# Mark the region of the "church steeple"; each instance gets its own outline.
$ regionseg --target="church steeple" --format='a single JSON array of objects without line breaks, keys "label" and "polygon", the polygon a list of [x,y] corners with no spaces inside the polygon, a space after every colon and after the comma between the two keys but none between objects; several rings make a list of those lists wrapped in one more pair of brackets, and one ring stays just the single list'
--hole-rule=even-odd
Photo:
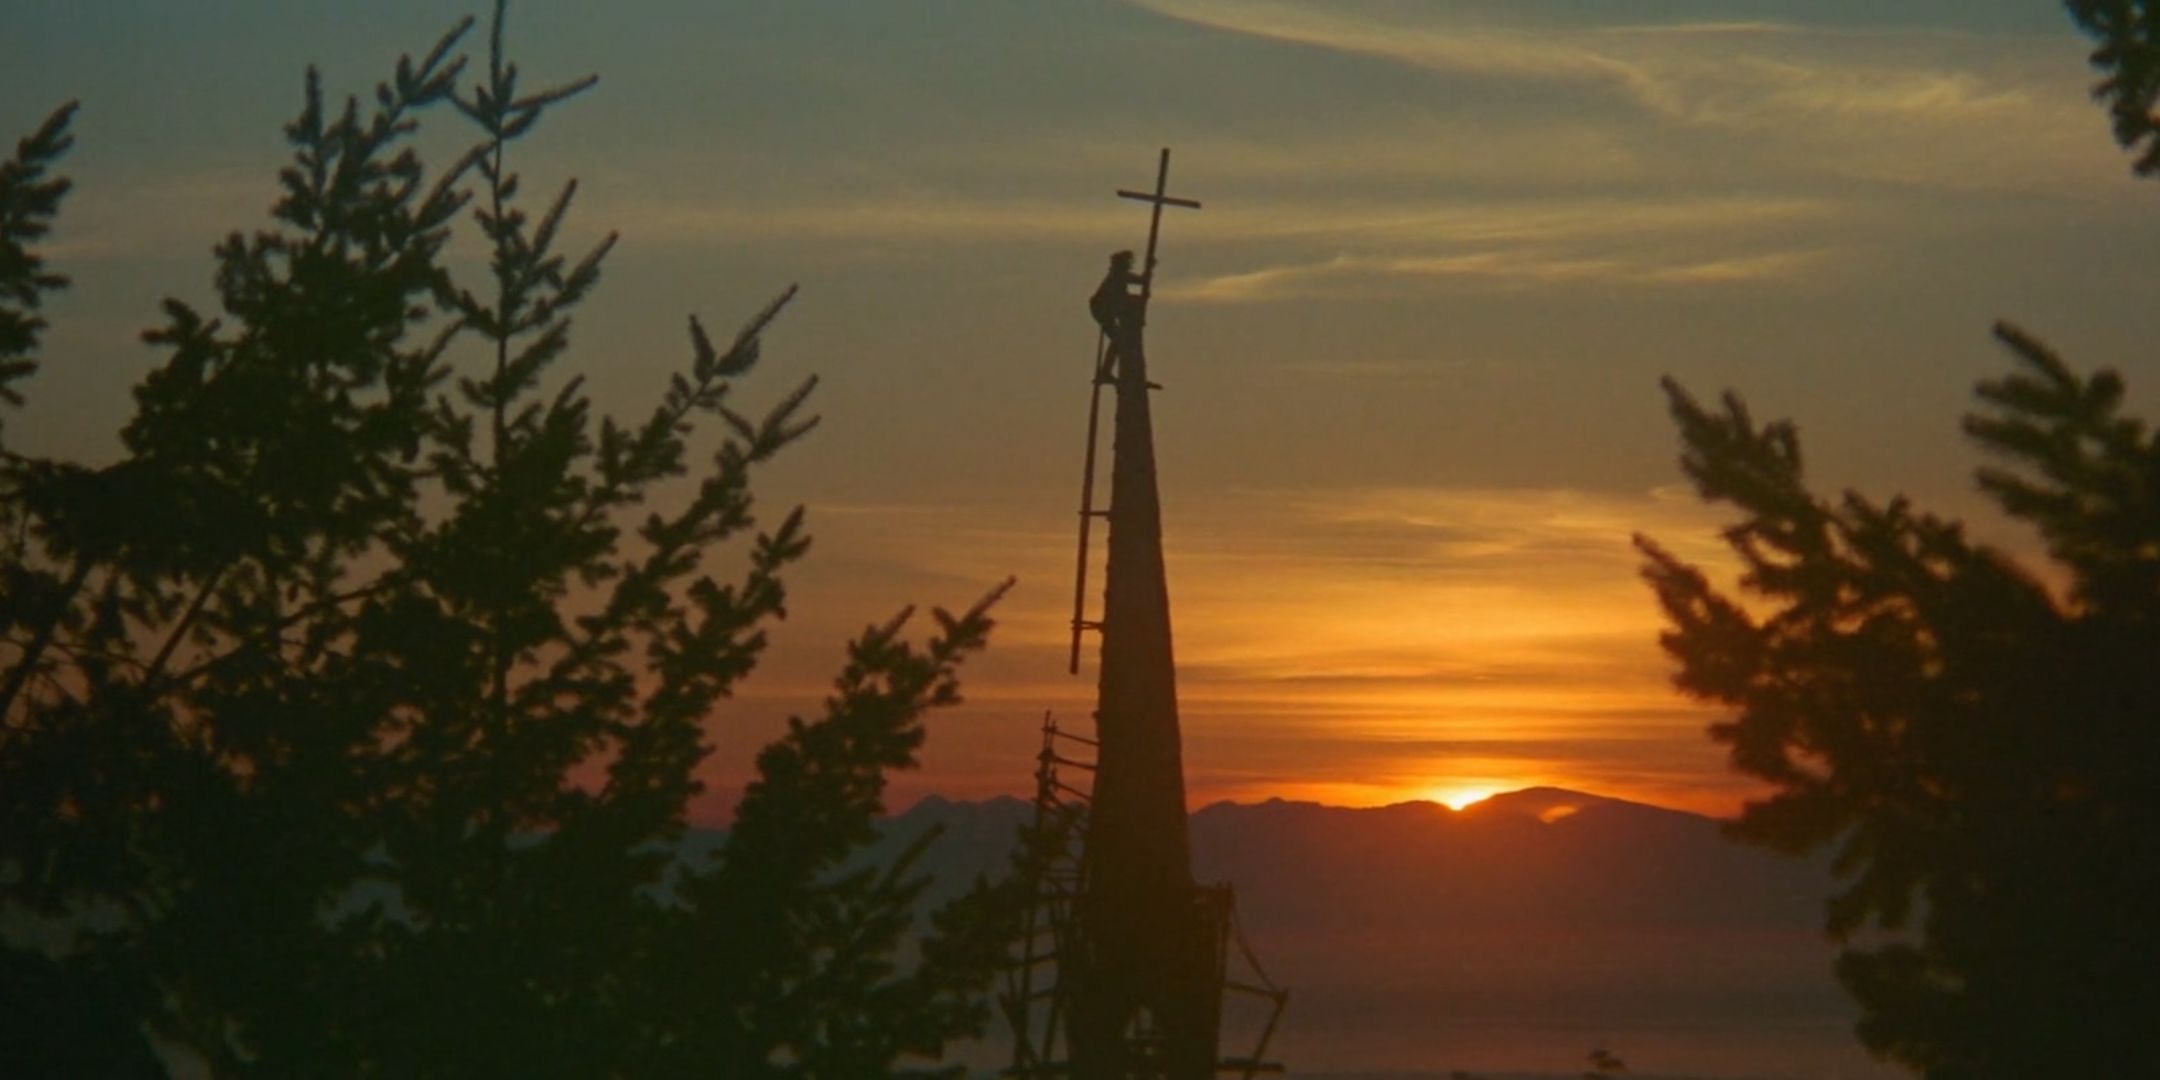
[{"label": "church steeple", "polygon": [[1071,1020],[1074,1077],[1127,1077],[1133,1072],[1125,1036],[1130,1028],[1153,1028],[1164,1077],[1213,1077],[1220,997],[1211,977],[1212,943],[1200,919],[1190,865],[1175,668],[1144,332],[1155,267],[1169,156],[1164,150],[1152,202],[1147,258],[1129,312],[1108,328],[1103,377],[1114,387],[1115,412],[1096,728],[1099,751],[1086,840],[1087,872],[1078,907],[1093,951],[1086,979],[1074,989]]},{"label": "church steeple", "polygon": [[[1101,632],[1095,738],[1075,740],[1094,749],[1093,765],[1062,756],[1058,740],[1074,738],[1047,722],[1038,822],[1084,821],[1076,850],[1066,849],[1071,864],[1037,886],[1053,945],[1024,959],[1007,1007],[1020,1038],[1012,1074],[1096,1080],[1206,1080],[1225,1070],[1246,1075],[1273,1070],[1255,1057],[1226,1062],[1219,1049],[1225,970],[1234,936],[1232,894],[1227,886],[1200,887],[1191,875],[1174,652],[1153,431],[1145,331],[1165,206],[1200,208],[1199,202],[1166,195],[1170,151],[1164,149],[1153,192],[1118,191],[1118,196],[1148,202],[1152,209],[1143,270],[1132,273],[1129,253],[1119,253],[1089,305],[1103,331],[1095,362],[1081,511],[1071,667],[1078,672],[1083,632]],[[1113,390],[1114,424],[1109,506],[1093,506],[1097,425],[1103,388]],[[1108,528],[1101,619],[1086,619],[1089,529],[1099,516]],[[1093,783],[1082,812],[1068,815],[1056,769],[1061,765],[1093,769]],[[1054,961],[1056,984],[1038,995],[1033,988],[1034,965]],[[1261,977],[1255,987],[1279,1009],[1284,996]],[[1033,999],[1050,999],[1047,1021],[1036,1027]]]}]

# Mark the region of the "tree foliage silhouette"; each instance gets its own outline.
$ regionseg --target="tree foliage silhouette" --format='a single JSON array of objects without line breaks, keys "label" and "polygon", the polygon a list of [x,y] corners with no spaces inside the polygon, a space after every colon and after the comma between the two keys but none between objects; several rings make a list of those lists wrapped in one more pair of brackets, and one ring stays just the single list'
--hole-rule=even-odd
[{"label": "tree foliage silhouette", "polygon": [[[1709,408],[1669,380],[1664,385],[1683,440],[1682,468],[1705,498],[1731,504],[1743,517],[1724,534],[1743,566],[1748,602],[1718,593],[1701,573],[1641,537],[1648,577],[1672,625],[1662,642],[1679,663],[1678,684],[1690,694],[1735,708],[1735,719],[1712,727],[1738,770],[1771,782],[1774,795],[1749,805],[1732,829],[1740,839],[1796,853],[1830,849],[1840,886],[1827,904],[1827,928],[1845,944],[1837,974],[1863,1008],[1859,1037],[1873,1051],[1934,1078],[2160,1075],[2160,1047],[2148,1035],[2160,1002],[2160,790],[2151,773],[2160,750],[2160,486],[2160,436],[2123,412],[2124,382],[2112,371],[2083,377],[2025,331],[1999,323],[1995,333],[2019,361],[2011,375],[1981,383],[1964,431],[1996,460],[1976,473],[1981,491],[2043,538],[2052,565],[2032,571],[1900,498],[1881,504],[1851,493],[1831,502],[1806,490],[1797,431],[1787,422],[1758,423],[1735,395]],[[2160,87],[2154,8],[2143,0],[2071,0],[2074,17],[2104,40],[2094,62],[2113,73],[2098,89],[2141,173],[2155,172],[2153,101]]]},{"label": "tree foliage silhouette", "polygon": [[1796,432],[1788,422],[1758,424],[1735,396],[1713,410],[1666,383],[1685,448],[1682,467],[1703,496],[1732,504],[1744,519],[1724,533],[1742,563],[1749,604],[1718,593],[1701,573],[1644,539],[1648,577],[1673,626],[1663,637],[1687,692],[1737,709],[1712,735],[1730,746],[1735,768],[1774,784],[1775,795],[1749,805],[1732,829],[1740,839],[1796,853],[1831,848],[1841,885],[1827,905],[1828,929],[1847,944],[1837,972],[1864,1009],[1859,1034],[1870,1049],[1936,1077],[2155,1074],[2160,1057],[2144,1025],[2160,1004],[2160,879],[2160,794],[2149,772],[2160,751],[2160,676],[2152,664],[2160,637],[2160,439],[2120,412],[2123,384],[2110,372],[2084,379],[2015,327],[1997,327],[2023,368],[1978,388],[1985,408],[1966,419],[1967,433],[2006,464],[1979,470],[1980,485],[2012,516],[2037,526],[2055,563],[2043,578],[1968,538],[1960,524],[1917,511],[1904,500],[1821,499],[1806,490]]},{"label": "tree foliage silhouette", "polygon": [[2066,0],[2066,6],[2079,26],[2100,41],[2090,60],[2108,75],[2094,89],[2095,97],[2107,105],[2118,143],[2135,154],[2135,170],[2142,175],[2160,175],[2160,0]]},{"label": "tree foliage silhouette", "polygon": [[[579,377],[562,375],[574,310],[596,285],[613,235],[574,257],[560,252],[574,182],[531,210],[508,158],[552,108],[594,85],[590,78],[534,92],[506,56],[498,3],[482,69],[465,88],[467,19],[362,101],[330,103],[311,68],[270,226],[216,245],[218,315],[170,299],[146,338],[165,358],[140,384],[119,460],[102,468],[0,448],[0,898],[49,940],[8,942],[8,984],[71,987],[74,1015],[0,1024],[0,1058],[75,1074],[55,1025],[155,1033],[226,1074],[867,1076],[979,1029],[999,931],[995,893],[971,895],[908,945],[920,885],[909,867],[842,871],[871,832],[888,772],[915,765],[925,711],[957,700],[956,669],[986,641],[992,595],[911,644],[905,614],[863,632],[822,710],[762,753],[729,842],[708,861],[677,858],[712,712],[756,663],[787,600],[782,574],[809,549],[800,508],[761,526],[751,474],[811,429],[808,379],[756,414],[733,397],[792,288],[721,343],[690,321],[690,358],[642,421],[597,418]],[[69,144],[70,105],[22,143],[0,175],[0,404],[16,408],[37,365],[40,297],[66,284],[34,254],[68,187],[49,173]],[[431,170],[413,148],[421,120],[449,112],[479,132],[468,153]],[[445,250],[464,220],[489,254],[478,282],[449,270]],[[692,467],[692,445],[718,426],[708,463]]]}]

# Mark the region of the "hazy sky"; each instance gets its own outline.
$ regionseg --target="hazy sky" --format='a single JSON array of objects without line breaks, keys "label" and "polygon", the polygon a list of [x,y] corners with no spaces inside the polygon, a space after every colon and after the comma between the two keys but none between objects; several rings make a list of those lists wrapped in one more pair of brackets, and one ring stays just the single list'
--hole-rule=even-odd
[{"label": "hazy sky", "polygon": [[[601,74],[599,88],[550,118],[516,163],[539,189],[581,177],[572,238],[623,233],[572,353],[607,407],[636,413],[684,358],[683,316],[731,326],[792,281],[804,292],[773,334],[753,398],[817,371],[825,427],[765,480],[772,506],[807,502],[818,543],[768,669],[717,724],[719,800],[787,705],[815,694],[848,633],[910,601],[962,606],[1007,573],[1020,575],[990,656],[968,673],[969,704],[935,722],[925,770],[898,793],[1023,791],[1042,710],[1083,721],[1094,683],[1062,668],[1092,328],[1083,305],[1108,251],[1142,243],[1147,214],[1111,192],[1149,183],[1158,146],[1174,147],[1172,190],[1207,204],[1168,218],[1150,346],[1193,800],[1278,794],[1362,805],[1469,788],[1551,783],[1717,811],[1745,793],[1700,731],[1713,715],[1674,696],[1627,536],[1640,529],[1688,555],[1714,559],[1717,517],[1680,488],[1657,376],[1671,372],[1702,394],[1740,389],[1760,413],[1798,419],[1816,480],[1983,518],[1955,422],[1974,381],[2005,369],[1986,332],[1997,316],[2022,322],[2086,365],[2123,369],[2139,403],[2160,403],[2159,187],[2132,181],[2087,93],[2086,44],[2048,0],[1305,2],[1301,0],[677,0],[636,4],[521,3],[512,11],[511,44],[530,80]],[[261,220],[308,61],[340,92],[363,91],[456,19],[452,4],[0,0],[0,134],[25,133],[59,101],[81,98],[72,195],[51,253],[77,286],[54,306],[47,365],[12,436],[37,449],[105,455],[151,353],[134,340],[165,293],[207,299],[212,241]]]}]

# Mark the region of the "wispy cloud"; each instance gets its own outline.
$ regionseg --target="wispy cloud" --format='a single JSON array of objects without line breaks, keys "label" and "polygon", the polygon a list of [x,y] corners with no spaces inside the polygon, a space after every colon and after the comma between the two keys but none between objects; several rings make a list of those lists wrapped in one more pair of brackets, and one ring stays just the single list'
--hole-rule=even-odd
[{"label": "wispy cloud", "polygon": [[[1400,249],[1433,244],[1575,242],[1792,225],[1835,216],[1838,204],[1825,198],[1796,196],[1608,197],[1538,199],[1448,198],[1429,195],[1421,198],[1366,199],[1261,197],[1247,199],[1186,227],[1192,234],[1217,243],[1256,240],[1320,240],[1342,238]],[[1035,238],[1058,243],[1126,234],[1134,219],[1129,205],[1105,199],[968,198],[899,192],[825,201],[659,199],[625,195],[593,213],[630,231],[676,240],[777,237],[887,240],[1006,241]]]},{"label": "wispy cloud", "polygon": [[1375,297],[1454,281],[1524,287],[1588,282],[1680,286],[1792,280],[1826,262],[1832,254],[1819,240],[1807,241],[1801,231],[1835,221],[1848,212],[1822,198],[1721,196],[1696,199],[1636,198],[1469,200],[1448,204],[1347,209],[1333,215],[1323,208],[1298,216],[1277,217],[1276,238],[1341,245],[1334,254],[1299,259],[1278,248],[1277,261],[1166,288],[1165,296],[1198,303],[1249,303],[1325,297]]},{"label": "wispy cloud", "polygon": [[1639,280],[1655,284],[1707,284],[1790,279],[1822,261],[1828,254],[1819,249],[1770,252],[1670,265],[1647,271]]},{"label": "wispy cloud", "polygon": [[[1503,676],[1508,658],[1460,653],[1465,643],[1520,646],[1516,660],[1571,656],[1594,666],[1612,661],[1583,643],[1618,635],[1640,644],[1651,641],[1656,616],[1639,581],[1631,534],[1649,531],[1686,558],[1723,567],[1713,514],[1678,488],[1623,494],[1557,489],[1348,488],[1344,489],[1263,489],[1199,493],[1178,515],[1184,524],[1170,539],[1181,601],[1181,656],[1220,675],[1241,667],[1262,684],[1293,674],[1318,681],[1341,675],[1423,674],[1457,663],[1481,664],[1493,677]],[[1019,603],[1042,606],[1058,626],[1068,612],[1073,535],[1024,520],[1006,506],[820,504],[818,529],[838,547],[874,549],[918,580],[977,575],[987,550],[1033,585]],[[1033,621],[1032,613],[1015,609],[1014,623]]]},{"label": "wispy cloud", "polygon": [[1838,213],[1835,201],[1817,197],[1775,196],[1675,197],[1624,197],[1460,200],[1392,203],[1376,207],[1331,205],[1262,207],[1263,234],[1283,237],[1360,234],[1362,239],[1404,246],[1443,243],[1572,243],[1734,231],[1819,221]]},{"label": "wispy cloud", "polygon": [[898,193],[824,201],[623,198],[606,205],[603,216],[627,232],[667,244],[778,238],[832,241],[936,241],[954,243],[1002,242],[1030,238],[1059,243],[1123,234],[1132,215],[1119,205],[1101,200],[1085,203],[1035,199],[983,199]]},{"label": "wispy cloud", "polygon": [[[1584,84],[1614,89],[1641,107],[1669,119],[1703,123],[1762,124],[1805,112],[1926,114],[1962,118],[2020,112],[2032,103],[2025,87],[1990,88],[1970,72],[1864,62],[1820,46],[1847,38],[1790,24],[1757,22],[1521,28],[1451,23],[1441,9],[1419,18],[1385,18],[1274,0],[1132,0],[1141,6],[1182,21],[1246,35],[1365,55],[1452,75]],[[1737,38],[1765,47],[1761,54],[1734,55],[1728,50]]]},{"label": "wispy cloud", "polygon": [[1472,279],[1514,285],[1550,285],[1590,281],[1651,285],[1701,285],[1790,279],[1824,257],[1821,251],[1785,251],[1693,261],[1661,261],[1654,255],[1577,256],[1524,250],[1503,250],[1432,256],[1339,256],[1320,262],[1279,266],[1215,277],[1164,291],[1172,299],[1201,303],[1242,303],[1325,297],[1371,297],[1384,294],[1387,283],[1436,279]]},{"label": "wispy cloud", "polygon": [[1776,35],[1796,35],[1815,32],[1796,23],[1758,20],[1754,21],[1704,21],[1650,24],[1628,24],[1597,27],[1595,33],[1610,35],[1637,35],[1653,37],[1760,37]]},{"label": "wispy cloud", "polygon": [[1755,152],[1784,153],[1791,164],[1813,173],[1843,174],[1952,187],[2060,185],[2103,177],[2113,170],[2080,121],[2090,118],[2081,83],[2035,73],[2025,42],[1944,32],[1856,33],[1780,22],[1701,22],[1661,25],[1576,23],[1532,25],[1470,20],[1446,6],[1346,8],[1283,0],[1131,0],[1163,16],[1229,33],[1370,58],[1442,77],[1552,87],[1624,104],[1668,128],[1708,130],[1748,137]]},{"label": "wispy cloud", "polygon": [[1452,28],[1444,30],[1414,23],[1386,22],[1303,5],[1262,0],[1132,0],[1138,5],[1186,22],[1262,38],[1372,56],[1433,70],[1475,76],[1608,85],[1662,112],[1679,108],[1676,89],[1650,68],[1554,35],[1491,29]]}]

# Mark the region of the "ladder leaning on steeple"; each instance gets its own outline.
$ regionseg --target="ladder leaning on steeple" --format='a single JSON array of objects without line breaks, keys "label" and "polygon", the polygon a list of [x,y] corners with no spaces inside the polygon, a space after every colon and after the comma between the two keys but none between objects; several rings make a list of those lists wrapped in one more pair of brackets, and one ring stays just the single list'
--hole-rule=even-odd
[{"label": "ladder leaning on steeple", "polygon": [[1099,332],[1091,379],[1091,401],[1088,414],[1084,469],[1079,517],[1078,563],[1076,572],[1069,673],[1078,675],[1083,631],[1101,630],[1101,622],[1085,619],[1085,595],[1088,572],[1090,535],[1093,518],[1107,516],[1107,510],[1096,510],[1092,504],[1096,465],[1101,396],[1102,388],[1111,381],[1106,370],[1106,363],[1109,355],[1107,331]]},{"label": "ladder leaning on steeple", "polygon": [[[1078,675],[1083,632],[1102,630],[1102,622],[1086,618],[1086,588],[1091,527],[1094,517],[1109,517],[1109,510],[1096,510],[1092,503],[1095,475],[1102,387],[1115,384],[1125,371],[1115,361],[1122,346],[1106,323],[1099,334],[1091,376],[1091,391],[1079,523],[1079,536],[1069,673]],[[1170,150],[1166,147],[1160,151],[1157,183],[1152,193],[1118,189],[1118,197],[1152,204],[1144,270],[1138,276],[1139,296],[1122,299],[1130,314],[1122,321],[1126,332],[1136,336],[1144,325],[1156,266],[1162,211],[1165,205],[1200,210],[1200,201],[1166,195]],[[1130,261],[1131,252],[1126,251],[1113,258],[1113,273],[1117,272],[1117,257]],[[1148,381],[1146,390],[1161,389],[1159,385]]]}]

